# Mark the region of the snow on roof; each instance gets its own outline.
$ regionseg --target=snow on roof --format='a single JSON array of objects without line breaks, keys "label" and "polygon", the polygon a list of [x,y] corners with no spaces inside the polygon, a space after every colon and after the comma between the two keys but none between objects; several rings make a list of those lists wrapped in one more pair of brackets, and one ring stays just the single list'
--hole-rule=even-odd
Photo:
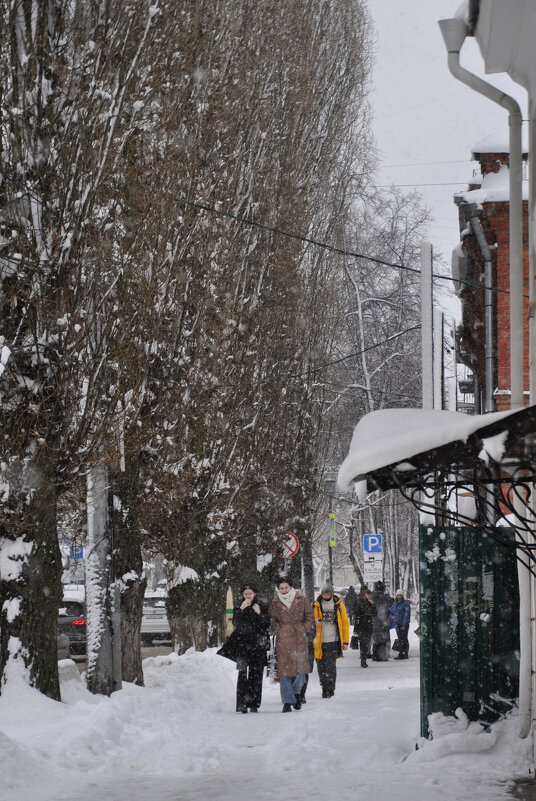
[{"label": "snow on roof", "polygon": [[[492,153],[510,153],[510,144],[507,129],[502,129],[501,131],[497,131],[490,134],[479,141],[472,149],[472,155],[474,159],[477,154]],[[527,132],[523,128],[522,135],[522,150],[523,154],[528,155],[528,149]]]},{"label": "snow on roof", "polygon": [[468,0],[464,0],[458,7],[454,15],[454,17],[458,19],[463,19],[467,24],[469,13],[469,4]]},{"label": "snow on roof", "polygon": [[339,470],[337,482],[342,491],[347,491],[353,481],[383,467],[408,460],[413,456],[456,441],[466,441],[470,434],[516,412],[511,411],[481,415],[468,415],[456,412],[407,408],[378,410],[365,415],[355,427],[348,454]]},{"label": "snow on roof", "polygon": [[74,601],[85,602],[85,589],[83,586],[78,588],[63,588],[63,600],[69,600]]},{"label": "snow on roof", "polygon": [[[455,197],[469,203],[480,205],[484,203],[509,201],[509,170],[506,165],[502,165],[497,173],[491,172],[483,176],[481,187],[478,189],[461,192],[456,193]],[[523,200],[528,200],[528,181],[522,181]]]}]

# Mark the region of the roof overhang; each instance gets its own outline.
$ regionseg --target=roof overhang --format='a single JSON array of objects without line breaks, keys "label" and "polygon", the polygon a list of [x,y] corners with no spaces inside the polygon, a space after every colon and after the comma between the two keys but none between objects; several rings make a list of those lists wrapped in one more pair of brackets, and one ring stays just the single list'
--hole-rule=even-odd
[{"label": "roof overhang", "polygon": [[533,57],[534,47],[534,38],[536,34],[536,5],[533,0],[481,0],[473,5],[473,24],[476,16],[476,27],[474,34],[483,57],[487,73],[507,72],[512,79],[534,93],[536,89],[536,64]]},{"label": "roof overhang", "polygon": [[365,415],[356,426],[349,453],[339,470],[338,483],[345,490],[354,482],[366,483],[367,490],[378,489],[385,490],[403,487],[420,487],[428,477],[439,470],[457,475],[482,472],[489,482],[489,465],[495,465],[508,472],[525,468],[534,458],[536,450],[536,405],[519,411],[469,416],[460,413],[414,409],[383,410]]}]

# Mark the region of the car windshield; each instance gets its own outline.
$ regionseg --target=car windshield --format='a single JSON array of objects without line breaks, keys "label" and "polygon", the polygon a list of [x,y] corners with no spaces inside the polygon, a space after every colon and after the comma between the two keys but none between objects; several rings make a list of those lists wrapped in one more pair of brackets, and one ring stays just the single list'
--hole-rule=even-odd
[{"label": "car windshield", "polygon": [[84,607],[82,603],[77,601],[66,600],[64,599],[61,604],[59,611],[59,616],[79,617],[84,616]]}]

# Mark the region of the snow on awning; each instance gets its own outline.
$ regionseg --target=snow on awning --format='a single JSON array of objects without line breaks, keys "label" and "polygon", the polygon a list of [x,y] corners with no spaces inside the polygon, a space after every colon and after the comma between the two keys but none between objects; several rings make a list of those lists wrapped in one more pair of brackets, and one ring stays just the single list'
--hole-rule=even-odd
[{"label": "snow on awning", "polygon": [[536,432],[536,405],[527,409],[480,415],[468,415],[456,412],[405,408],[380,410],[364,415],[354,430],[349,452],[339,470],[337,482],[340,488],[346,492],[353,481],[362,481],[370,477],[381,488],[386,489],[409,481],[412,475],[450,464],[457,469],[471,469],[479,462],[487,464],[491,458],[496,463],[503,462],[506,452],[511,457],[525,434]]}]

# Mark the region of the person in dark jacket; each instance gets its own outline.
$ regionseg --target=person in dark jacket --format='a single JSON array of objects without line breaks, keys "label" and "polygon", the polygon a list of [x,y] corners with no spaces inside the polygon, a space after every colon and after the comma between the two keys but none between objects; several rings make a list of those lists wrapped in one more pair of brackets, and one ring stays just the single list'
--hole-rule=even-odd
[{"label": "person in dark jacket", "polygon": [[396,658],[400,660],[409,658],[409,644],[408,637],[411,609],[409,602],[404,597],[403,591],[400,589],[396,591],[395,600],[390,609],[390,613],[396,620],[396,633],[399,645],[399,652]]},{"label": "person in dark jacket", "polygon": [[381,581],[377,581],[372,592],[372,598],[375,604],[376,612],[373,622],[372,647],[372,657],[373,661],[388,661],[390,649],[390,617],[389,610],[394,601],[392,597],[385,592],[385,584]]},{"label": "person in dark jacket", "polygon": [[357,633],[360,645],[360,649],[361,667],[365,668],[368,667],[367,662],[373,630],[373,621],[376,614],[376,611],[372,597],[372,593],[370,589],[366,588],[359,595],[356,610],[354,629]]},{"label": "person in dark jacket", "polygon": [[236,693],[236,711],[245,714],[249,711],[256,713],[261,705],[263,673],[270,644],[268,633],[270,618],[267,604],[258,597],[256,587],[247,583],[242,588],[233,612],[233,621],[234,630],[226,642],[217,653],[236,662],[238,673]]},{"label": "person in dark jacket", "polygon": [[346,595],[344,599],[344,603],[348,616],[350,625],[354,625],[356,608],[357,600],[358,597],[354,587],[350,586]]}]

